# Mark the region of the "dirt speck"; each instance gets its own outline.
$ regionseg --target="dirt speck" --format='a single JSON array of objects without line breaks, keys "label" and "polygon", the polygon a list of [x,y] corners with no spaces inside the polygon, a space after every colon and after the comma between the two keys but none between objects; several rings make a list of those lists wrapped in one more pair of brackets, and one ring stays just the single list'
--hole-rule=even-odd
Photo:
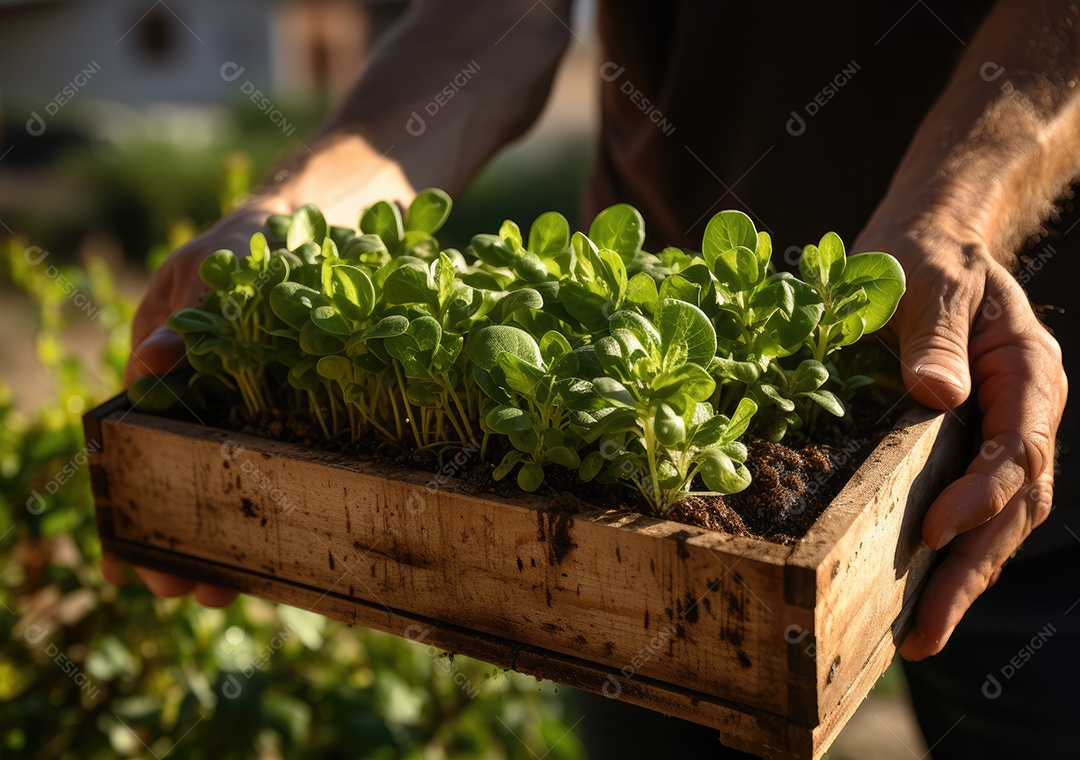
[{"label": "dirt speck", "polygon": [[538,526],[537,540],[547,544],[547,553],[549,564],[553,566],[561,562],[578,545],[572,541],[571,531],[572,517],[568,512],[545,510],[537,512]]},{"label": "dirt speck", "polygon": [[689,624],[697,624],[699,617],[699,603],[692,592],[688,591],[685,598],[685,612],[683,616]]}]

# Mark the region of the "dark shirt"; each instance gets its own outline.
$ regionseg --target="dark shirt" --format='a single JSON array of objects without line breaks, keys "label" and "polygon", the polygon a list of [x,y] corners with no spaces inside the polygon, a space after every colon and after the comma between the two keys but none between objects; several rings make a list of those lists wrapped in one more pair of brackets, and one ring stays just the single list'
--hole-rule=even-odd
[{"label": "dark shirt", "polygon": [[[602,122],[597,164],[586,194],[584,219],[613,202],[629,202],[644,212],[651,250],[670,244],[698,248],[707,220],[720,209],[741,209],[773,235],[774,252],[816,241],[830,229],[851,243],[882,196],[919,123],[945,85],[965,46],[993,3],[963,1],[913,5],[909,2],[731,3],[708,0],[657,3],[601,1],[600,8]],[[1034,301],[1069,307],[1065,291],[1079,274],[1080,228],[1071,235],[1048,238],[1030,254],[1042,259],[1039,271],[1029,271],[1026,284]],[[1076,508],[1080,484],[1066,454],[1058,480],[1055,515],[1026,545],[1026,556],[1078,544],[1065,525],[1080,535]],[[1077,316],[1070,311],[1048,313],[1046,320],[1064,347],[1067,371],[1076,369]],[[1076,440],[1076,403],[1070,404],[1060,434],[1063,441]]]}]

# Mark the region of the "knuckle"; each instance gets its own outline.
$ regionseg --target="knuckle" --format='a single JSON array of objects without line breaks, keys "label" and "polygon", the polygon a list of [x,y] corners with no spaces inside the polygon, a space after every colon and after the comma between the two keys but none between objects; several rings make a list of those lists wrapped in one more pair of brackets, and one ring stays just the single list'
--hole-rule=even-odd
[{"label": "knuckle", "polygon": [[1039,481],[1030,485],[1027,490],[1025,497],[1028,524],[1026,529],[1029,533],[1046,521],[1050,515],[1053,507],[1053,486],[1046,482]]},{"label": "knuckle", "polygon": [[1055,444],[1055,439],[1048,420],[1040,420],[1035,422],[1023,437],[1028,479],[1034,481],[1042,475],[1047,466],[1052,463]]}]

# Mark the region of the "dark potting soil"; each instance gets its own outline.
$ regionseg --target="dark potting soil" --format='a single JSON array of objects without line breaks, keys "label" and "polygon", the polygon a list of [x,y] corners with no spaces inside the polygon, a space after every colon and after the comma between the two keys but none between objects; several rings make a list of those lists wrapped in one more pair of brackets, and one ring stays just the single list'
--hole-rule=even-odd
[{"label": "dark potting soil", "polygon": [[[698,492],[681,500],[665,517],[676,522],[789,545],[799,541],[898,418],[899,410],[881,414],[884,408],[866,398],[849,420],[817,424],[812,442],[798,437],[788,443],[774,443],[763,439],[745,438],[749,455],[746,464],[752,476],[752,484],[742,493],[724,496]],[[314,424],[274,409],[258,422],[245,421],[235,408],[210,408],[203,420],[210,425],[394,465],[426,471],[459,480],[468,493],[509,497],[521,493],[512,476],[497,482],[492,476],[494,465],[480,460],[476,451],[400,449],[371,437],[353,442],[325,441]],[[559,467],[549,467],[539,495],[549,498],[553,512],[564,515],[603,508],[649,513],[642,497],[629,487],[580,482],[574,473]],[[501,460],[502,451],[488,451],[489,459]],[[692,491],[704,491],[705,485],[696,479]]]}]

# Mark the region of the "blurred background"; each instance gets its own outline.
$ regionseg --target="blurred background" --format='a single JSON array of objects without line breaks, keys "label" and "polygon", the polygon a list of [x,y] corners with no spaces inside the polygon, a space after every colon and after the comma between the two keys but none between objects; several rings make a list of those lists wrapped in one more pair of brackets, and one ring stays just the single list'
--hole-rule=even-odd
[{"label": "blurred background", "polygon": [[[395,0],[348,2],[301,0],[0,0],[0,604],[0,756],[15,758],[292,758],[587,757],[578,737],[585,716],[576,708],[573,691],[462,658],[448,658],[427,647],[247,597],[223,611],[153,597],[138,584],[115,588],[104,584],[97,569],[98,554],[80,414],[119,391],[134,306],[156,266],[173,250],[233,207],[315,125],[358,74],[371,47],[409,5]],[[593,2],[577,3],[574,35],[546,109],[532,132],[493,161],[461,200],[441,238],[463,245],[474,232],[495,230],[503,218],[526,220],[553,209],[574,220],[592,152],[600,55],[595,44]],[[898,669],[892,668],[834,746],[831,758],[904,758],[925,755]],[[229,82],[220,74],[223,61],[244,67],[243,76]]]}]

